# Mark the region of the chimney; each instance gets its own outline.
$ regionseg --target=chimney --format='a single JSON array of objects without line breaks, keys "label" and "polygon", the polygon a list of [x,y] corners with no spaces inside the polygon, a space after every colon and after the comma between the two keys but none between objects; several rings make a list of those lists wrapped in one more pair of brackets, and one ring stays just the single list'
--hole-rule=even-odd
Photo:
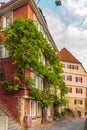
[{"label": "chimney", "polygon": [[5,3],[6,2],[0,2],[0,7],[2,7]]}]

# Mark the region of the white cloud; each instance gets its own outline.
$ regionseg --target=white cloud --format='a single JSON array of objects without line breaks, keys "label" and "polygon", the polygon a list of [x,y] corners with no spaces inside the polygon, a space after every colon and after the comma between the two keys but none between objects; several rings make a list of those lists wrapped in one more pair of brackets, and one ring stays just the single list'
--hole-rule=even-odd
[{"label": "white cloud", "polygon": [[82,24],[83,28],[87,28],[87,16],[83,22],[83,26]]},{"label": "white cloud", "polygon": [[76,20],[76,22],[71,24],[67,26],[63,23],[61,21],[58,16],[53,13],[53,12],[49,10],[46,10],[45,9],[44,14],[46,17],[46,18],[48,25],[50,31],[57,46],[59,50],[60,50],[65,47],[81,62],[84,66],[87,71],[87,31],[85,28],[85,30],[80,27],[78,27],[78,23]]},{"label": "white cloud", "polygon": [[87,16],[87,5],[86,7],[87,3],[87,0],[78,0],[78,2],[75,0],[66,0],[65,2],[64,0],[64,5],[65,7],[69,12],[70,13],[79,17],[86,16]]}]

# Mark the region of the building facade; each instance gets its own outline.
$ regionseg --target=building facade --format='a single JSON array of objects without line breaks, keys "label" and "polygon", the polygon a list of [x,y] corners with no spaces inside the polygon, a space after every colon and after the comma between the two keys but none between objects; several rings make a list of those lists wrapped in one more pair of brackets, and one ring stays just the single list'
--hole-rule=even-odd
[{"label": "building facade", "polygon": [[68,87],[68,94],[65,95],[66,100],[67,98],[67,102],[66,106],[67,108],[71,108],[74,112],[75,116],[83,117],[85,116],[86,108],[87,110],[86,106],[87,90],[87,73],[84,68],[82,64],[65,48],[63,48],[59,53],[58,55],[61,62],[61,63],[63,70],[62,77],[65,82],[67,87]]},{"label": "building facade", "polygon": [[[6,3],[1,4],[0,11],[0,26],[3,27],[3,30],[1,27],[0,36],[1,36],[0,39],[0,80],[2,81],[3,79],[7,80],[11,80],[12,76],[17,68],[17,66],[13,65],[12,62],[11,54],[7,51],[3,44],[5,40],[4,33],[4,28],[10,28],[10,23],[12,23],[14,19],[15,18],[22,17],[26,19],[31,19],[35,20],[35,23],[39,31],[41,31],[44,37],[57,54],[58,51],[56,46],[52,38],[48,29],[46,21],[40,9],[39,9],[34,1],[35,0],[11,0]],[[11,93],[9,94],[8,92],[4,91],[2,85],[0,85],[0,105],[1,107],[3,103],[3,111],[5,107],[10,114],[8,114],[8,119],[10,115],[11,116],[18,122],[20,121],[20,123],[24,121],[26,126],[26,127],[30,127],[33,125],[40,124],[41,122],[41,109],[40,102],[35,100],[36,99],[30,98],[27,96],[29,91],[25,88],[21,87],[20,91],[19,91],[15,93]],[[34,72],[32,73],[28,68],[27,71],[25,75],[28,76],[29,76],[31,72],[32,79],[33,77],[35,84],[35,88],[37,84],[38,81],[40,84],[40,89],[43,89],[43,79],[35,73]],[[48,116],[51,117],[52,117],[53,113],[53,108],[51,105],[48,109]],[[45,59],[43,58],[42,58],[43,60]],[[7,126],[6,127],[7,129]]]}]

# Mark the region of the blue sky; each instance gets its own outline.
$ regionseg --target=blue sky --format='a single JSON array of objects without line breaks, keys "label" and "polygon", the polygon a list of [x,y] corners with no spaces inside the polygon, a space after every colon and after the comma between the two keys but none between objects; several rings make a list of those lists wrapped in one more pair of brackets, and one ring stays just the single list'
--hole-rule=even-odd
[{"label": "blue sky", "polygon": [[55,4],[55,0],[40,0],[36,0],[36,4],[39,1],[38,7],[39,6],[41,8],[46,19],[48,24],[48,27],[57,46],[59,50],[59,51],[63,48],[65,47],[81,62],[86,70],[87,70],[87,0],[61,0],[62,4],[62,6],[56,6]]},{"label": "blue sky", "polygon": [[[39,0],[35,0],[38,5],[42,10],[45,17],[47,21],[48,27],[51,34],[59,50],[59,51],[63,48],[65,47],[81,62],[86,70],[87,70],[87,0],[61,0],[62,4],[62,6],[56,6],[55,4],[55,0]],[[9,1],[7,0],[0,0],[1,1]],[[37,2],[39,1],[39,3]]]}]

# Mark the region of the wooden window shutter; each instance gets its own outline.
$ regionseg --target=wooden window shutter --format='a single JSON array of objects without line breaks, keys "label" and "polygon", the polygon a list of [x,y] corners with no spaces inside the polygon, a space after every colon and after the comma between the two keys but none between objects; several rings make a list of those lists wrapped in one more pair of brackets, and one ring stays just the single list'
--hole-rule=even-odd
[{"label": "wooden window shutter", "polygon": [[76,78],[76,83],[77,81],[77,76]]},{"label": "wooden window shutter", "polygon": [[71,66],[70,64],[70,68],[71,70]]},{"label": "wooden window shutter", "polygon": [[76,100],[74,100],[74,104],[76,104]]},{"label": "wooden window shutter", "polygon": [[72,93],[72,88],[70,88],[70,92]]},{"label": "wooden window shutter", "polygon": [[77,71],[79,69],[78,65],[77,67]]},{"label": "wooden window shutter", "polygon": [[82,100],[80,100],[80,104],[82,104]]},{"label": "wooden window shutter", "polygon": [[72,81],[72,76],[70,76],[70,81]]},{"label": "wooden window shutter", "polygon": [[82,82],[82,76],[81,78],[81,84]]},{"label": "wooden window shutter", "polygon": [[81,93],[83,93],[83,90],[81,88]]},{"label": "wooden window shutter", "polygon": [[74,65],[72,65],[72,69],[74,69]]},{"label": "wooden window shutter", "polygon": [[77,94],[77,89],[79,88],[76,88],[76,92]]}]

